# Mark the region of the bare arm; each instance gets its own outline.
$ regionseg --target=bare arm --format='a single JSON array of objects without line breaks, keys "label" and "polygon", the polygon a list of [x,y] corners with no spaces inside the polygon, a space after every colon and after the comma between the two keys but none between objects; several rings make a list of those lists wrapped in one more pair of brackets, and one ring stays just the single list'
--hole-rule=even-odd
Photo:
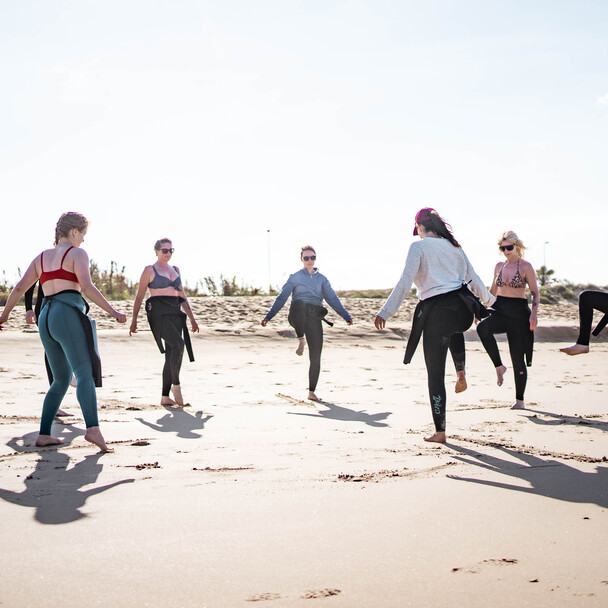
[{"label": "bare arm", "polygon": [[146,267],[142,273],[139,282],[138,289],[133,306],[132,315],[132,320],[129,332],[130,335],[137,332],[137,320],[140,308],[147,291],[148,285],[150,282],[150,267]]},{"label": "bare arm", "polygon": [[39,277],[36,265],[36,258],[31,263],[26,272],[14,288],[11,293],[0,317],[0,326],[8,320],[11,311],[20,300],[28,289],[37,281]]},{"label": "bare arm", "polygon": [[537,326],[538,322],[537,317],[540,300],[540,294],[537,281],[536,273],[532,265],[528,263],[526,269],[526,273],[525,277],[529,287],[531,295],[531,301],[530,330],[533,331]]},{"label": "bare arm", "polygon": [[113,317],[120,323],[126,322],[126,315],[114,309],[92,282],[90,275],[89,261],[88,254],[83,249],[75,249],[74,271],[84,294],[93,302]]},{"label": "bare arm", "polygon": [[[182,310],[184,311],[190,320],[193,333],[199,331],[199,327],[195,319],[194,315],[187,297],[183,289],[183,286],[180,286],[179,292],[181,297],[184,301],[181,305]],[[180,270],[176,266],[176,270],[181,277]]]},{"label": "bare arm", "polygon": [[495,267],[493,280],[489,290],[492,295],[496,297],[498,292],[498,286],[496,285],[496,281],[499,271],[503,264],[499,263],[495,266]]}]

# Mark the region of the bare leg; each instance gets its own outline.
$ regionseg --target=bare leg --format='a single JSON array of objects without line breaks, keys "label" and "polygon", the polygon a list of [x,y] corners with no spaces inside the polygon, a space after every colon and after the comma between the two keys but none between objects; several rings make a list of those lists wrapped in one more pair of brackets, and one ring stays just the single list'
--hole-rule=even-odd
[{"label": "bare leg", "polygon": [[519,409],[525,409],[525,405],[523,400],[516,400],[514,404],[510,408],[514,410]]},{"label": "bare leg", "polygon": [[59,409],[56,414],[55,417],[62,417],[69,416],[71,415],[67,412],[61,409]]},{"label": "bare leg", "polygon": [[162,395],[160,404],[163,405],[174,405],[177,403],[169,397],[167,396],[163,396]]},{"label": "bare leg", "polygon": [[89,442],[99,447],[101,451],[106,452],[113,452],[114,450],[108,447],[102,434],[100,430],[99,426],[93,426],[87,428],[84,438]]},{"label": "bare leg", "polygon": [[63,444],[63,439],[57,438],[50,435],[39,435],[35,443],[36,446],[41,447],[53,445],[59,445]]},{"label": "bare leg", "polygon": [[504,379],[504,373],[506,372],[507,368],[503,365],[496,367],[497,379],[497,384],[498,386],[502,386]]},{"label": "bare leg", "polygon": [[175,401],[174,403],[180,406],[187,406],[191,405],[188,403],[184,403],[184,402],[181,391],[181,385],[172,385],[171,391],[173,394],[174,399],[175,397]]},{"label": "bare leg", "polygon": [[315,393],[313,391],[309,391],[308,395],[308,399],[312,401],[319,402],[321,402],[321,399],[317,397]]},{"label": "bare leg", "polygon": [[560,351],[571,356],[582,354],[586,354],[589,353],[589,346],[577,344],[569,347],[561,348]]},{"label": "bare leg", "polygon": [[298,349],[297,347],[296,353],[298,356],[302,356],[305,348],[306,341],[305,337],[300,337],[299,340]]},{"label": "bare leg", "polygon": [[465,391],[467,389],[466,374],[464,370],[457,371],[457,381],[455,387],[455,392],[458,393]]},{"label": "bare leg", "polygon": [[446,433],[444,432],[435,432],[433,435],[425,437],[424,438],[425,441],[429,442],[446,443]]}]

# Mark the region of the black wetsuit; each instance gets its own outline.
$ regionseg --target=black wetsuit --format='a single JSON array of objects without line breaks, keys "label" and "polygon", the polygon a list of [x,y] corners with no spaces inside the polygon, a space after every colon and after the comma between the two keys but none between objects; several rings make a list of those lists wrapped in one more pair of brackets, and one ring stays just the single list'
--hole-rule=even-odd
[{"label": "black wetsuit", "polygon": [[498,296],[490,316],[479,323],[477,327],[477,331],[484,347],[491,359],[495,367],[501,366],[502,362],[494,334],[506,333],[513,367],[517,400],[523,401],[527,380],[527,366],[531,365],[533,339],[533,333],[530,329],[530,310],[526,299]]},{"label": "black wetsuit", "polygon": [[[608,293],[591,290],[585,290],[579,294],[579,318],[580,324],[579,331],[579,335],[577,339],[577,344],[588,346],[590,337],[594,309],[602,312],[608,316]],[[593,333],[597,335],[605,325],[605,319],[602,319]]]}]

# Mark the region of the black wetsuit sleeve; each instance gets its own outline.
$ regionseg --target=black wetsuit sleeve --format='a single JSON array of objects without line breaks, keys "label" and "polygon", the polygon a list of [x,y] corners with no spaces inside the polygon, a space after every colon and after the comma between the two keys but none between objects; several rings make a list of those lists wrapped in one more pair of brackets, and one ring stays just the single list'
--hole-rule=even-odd
[{"label": "black wetsuit sleeve", "polygon": [[25,307],[26,311],[29,311],[33,309],[33,298],[34,290],[36,286],[36,282],[24,293]]}]

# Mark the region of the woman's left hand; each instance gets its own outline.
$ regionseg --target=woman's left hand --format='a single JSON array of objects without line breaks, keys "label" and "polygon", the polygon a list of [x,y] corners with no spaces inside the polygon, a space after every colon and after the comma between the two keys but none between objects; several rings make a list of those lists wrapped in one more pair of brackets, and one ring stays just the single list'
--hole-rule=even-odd
[{"label": "woman's left hand", "polygon": [[199,332],[199,327],[196,321],[192,319],[191,324],[192,332],[194,333]]},{"label": "woman's left hand", "polygon": [[537,319],[535,315],[531,315],[530,318],[530,331],[532,331],[537,327],[538,323]]}]

